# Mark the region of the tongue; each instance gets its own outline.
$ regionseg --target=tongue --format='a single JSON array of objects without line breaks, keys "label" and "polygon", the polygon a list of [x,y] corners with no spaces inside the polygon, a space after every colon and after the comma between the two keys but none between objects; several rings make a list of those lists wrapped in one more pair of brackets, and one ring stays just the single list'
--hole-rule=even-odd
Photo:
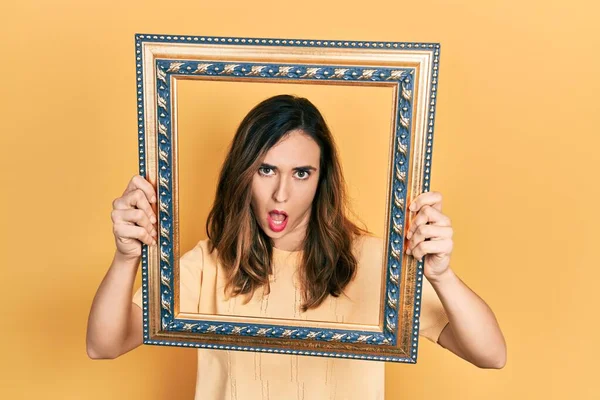
[{"label": "tongue", "polygon": [[276,213],[270,213],[271,219],[279,222],[285,220],[285,215]]}]

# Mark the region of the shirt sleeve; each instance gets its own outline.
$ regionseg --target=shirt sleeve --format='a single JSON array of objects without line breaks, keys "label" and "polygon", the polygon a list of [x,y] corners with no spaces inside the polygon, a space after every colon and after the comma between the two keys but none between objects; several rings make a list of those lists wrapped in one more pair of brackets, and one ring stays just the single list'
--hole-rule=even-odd
[{"label": "shirt sleeve", "polygon": [[143,309],[142,304],[142,287],[140,286],[137,290],[133,296],[132,302],[138,306],[139,308]]},{"label": "shirt sleeve", "polygon": [[446,313],[443,307],[442,303],[434,289],[427,279],[424,276],[422,287],[422,305],[420,319],[420,325],[419,334],[436,344],[442,331],[449,321]]},{"label": "shirt sleeve", "polygon": [[[198,313],[199,309],[200,293],[202,276],[203,262],[203,251],[199,242],[195,247],[181,256],[179,261],[180,279],[180,297],[179,301],[180,307],[180,312],[193,313]],[[132,302],[142,309],[142,287],[139,287],[133,296]]]},{"label": "shirt sleeve", "polygon": [[179,265],[180,271],[180,312],[185,313],[199,313],[200,294],[202,282],[202,273],[204,261],[203,258],[203,251],[199,242],[194,248],[183,255],[180,259]]}]

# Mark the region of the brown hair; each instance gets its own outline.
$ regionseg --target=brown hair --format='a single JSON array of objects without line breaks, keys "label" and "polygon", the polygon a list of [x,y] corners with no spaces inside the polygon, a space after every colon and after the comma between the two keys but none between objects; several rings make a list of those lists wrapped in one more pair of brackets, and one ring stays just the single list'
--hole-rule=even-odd
[{"label": "brown hair", "polygon": [[300,129],[320,146],[320,174],[304,244],[302,266],[299,270],[303,296],[302,311],[319,306],[329,294],[337,297],[354,277],[357,269],[357,261],[352,252],[352,244],[356,236],[367,233],[365,229],[360,228],[347,218],[346,189],[334,141],[324,119],[316,107],[308,99],[287,95],[278,95],[262,101],[249,112],[239,126],[231,144],[220,174],[215,199],[206,224],[207,234],[211,245],[210,252],[217,248],[219,260],[228,274],[227,290],[233,295],[246,294],[250,298],[256,289],[264,287],[269,290],[269,276],[272,272],[273,243],[259,226],[251,206],[251,186],[252,180],[268,150],[293,130]]}]

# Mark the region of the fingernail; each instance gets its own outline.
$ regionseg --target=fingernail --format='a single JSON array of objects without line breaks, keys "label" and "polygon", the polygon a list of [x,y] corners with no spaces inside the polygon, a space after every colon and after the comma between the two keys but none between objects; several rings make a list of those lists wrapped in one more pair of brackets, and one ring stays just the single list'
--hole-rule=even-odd
[{"label": "fingernail", "polygon": [[408,231],[410,232],[407,232],[406,238],[409,239],[412,237],[412,232]]},{"label": "fingernail", "polygon": [[153,240],[152,242],[152,246],[156,246],[157,243],[156,240]]},{"label": "fingernail", "polygon": [[410,207],[409,205],[409,210],[414,211],[416,207],[415,203],[411,203]]},{"label": "fingernail", "polygon": [[150,201],[152,202],[150,203],[155,203],[156,201],[156,196],[153,196]]},{"label": "fingernail", "polygon": [[150,218],[152,224],[156,223],[157,221],[155,216],[153,214]]}]

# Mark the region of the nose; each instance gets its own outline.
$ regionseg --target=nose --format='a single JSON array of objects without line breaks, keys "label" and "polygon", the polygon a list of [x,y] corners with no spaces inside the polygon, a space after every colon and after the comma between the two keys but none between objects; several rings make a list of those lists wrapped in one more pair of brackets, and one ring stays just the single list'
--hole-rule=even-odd
[{"label": "nose", "polygon": [[281,203],[283,203],[287,201],[289,197],[289,181],[288,183],[286,178],[280,177],[277,182],[277,186],[276,186],[273,194],[273,198],[276,202]]}]

